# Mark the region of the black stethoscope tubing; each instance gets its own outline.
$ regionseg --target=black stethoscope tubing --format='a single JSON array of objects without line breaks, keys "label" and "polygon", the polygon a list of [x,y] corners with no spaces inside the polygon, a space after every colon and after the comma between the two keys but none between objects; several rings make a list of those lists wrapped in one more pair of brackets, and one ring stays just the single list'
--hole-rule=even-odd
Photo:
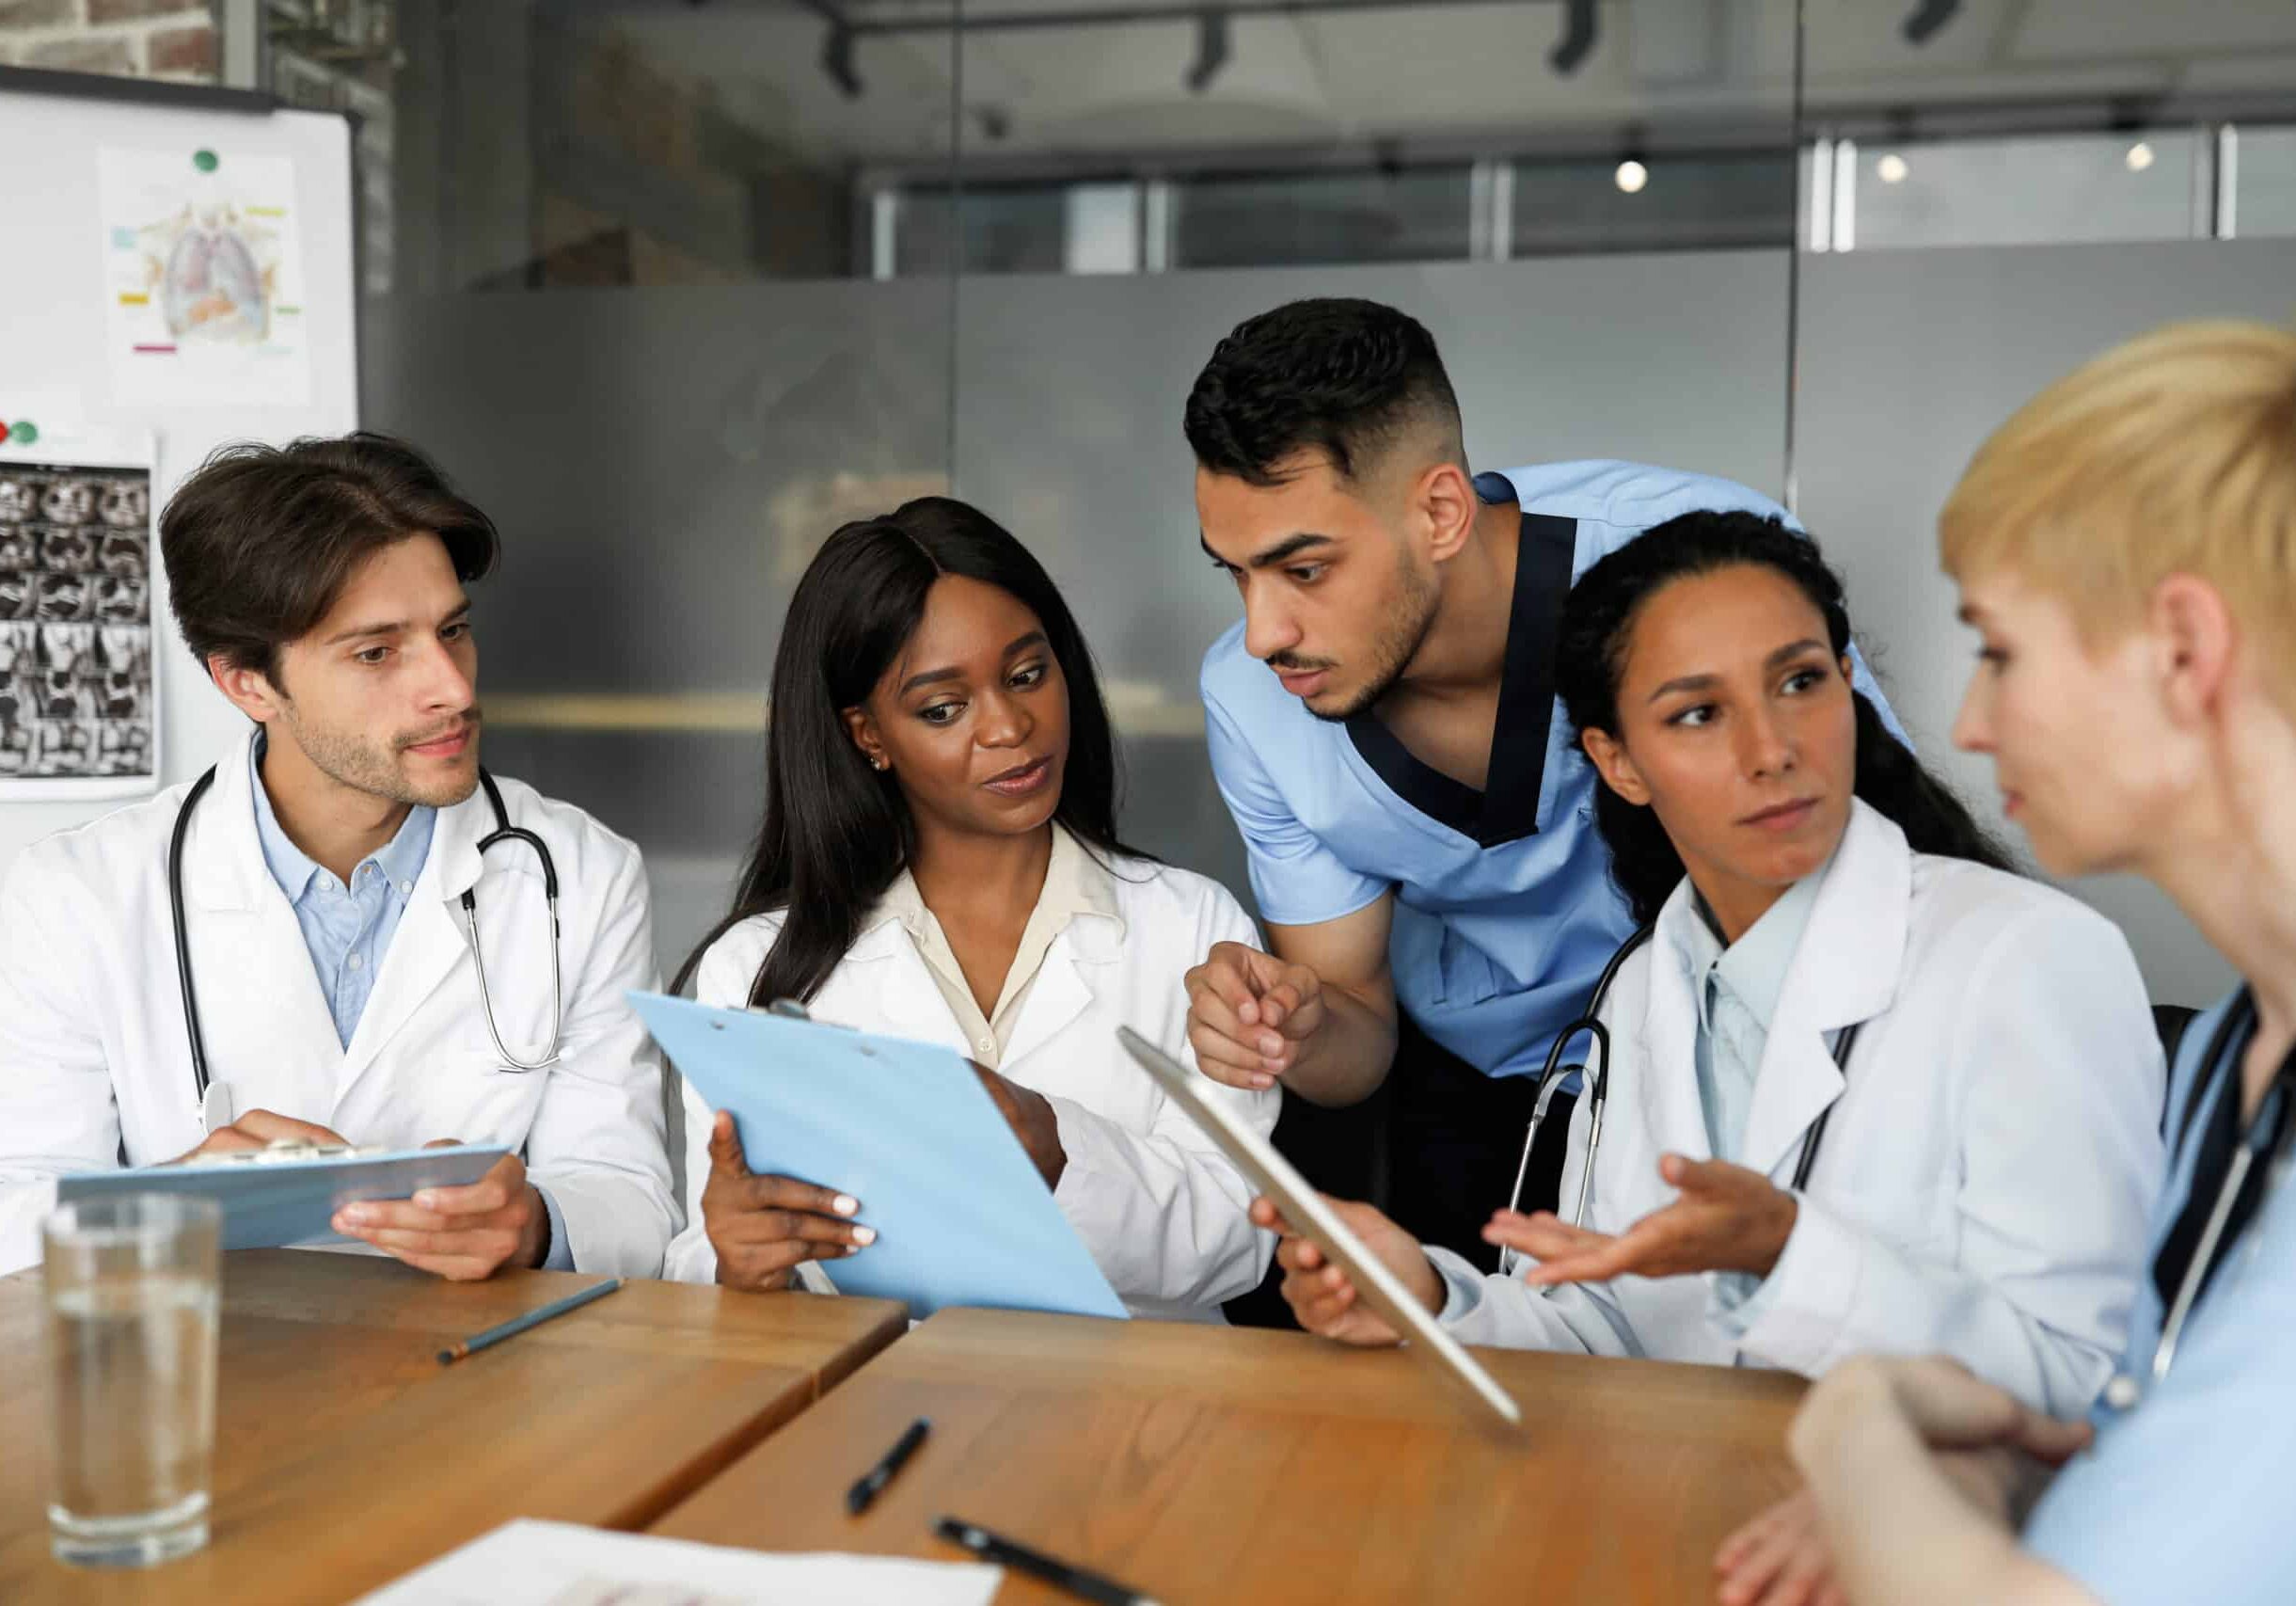
[{"label": "black stethoscope tubing", "polygon": [[[173,940],[195,1085],[203,1103],[211,1084],[201,1020],[193,978],[182,885],[182,860],[189,824],[196,807],[215,780],[217,770],[212,766],[192,785],[180,806],[171,835],[166,864]],[[486,984],[483,959],[477,959],[483,1009],[489,1030],[507,1069],[522,1073],[548,1065],[556,1060],[563,1024],[558,963],[558,881],[553,858],[539,835],[510,824],[499,787],[483,767],[478,772],[498,826],[477,845],[482,859],[488,849],[504,840],[523,841],[535,853],[543,873],[551,927],[554,998],[558,1018],[544,1057],[530,1064],[510,1054],[499,1035]],[[464,890],[460,901],[471,937],[474,959],[479,955],[475,921],[475,888]]]},{"label": "black stethoscope tubing", "polygon": [[[1518,1208],[1531,1151],[1553,1096],[1572,1069],[1586,1069],[1590,1132],[1578,1199],[1571,1224],[1583,1226],[1608,1091],[1609,1033],[1597,1017],[1623,962],[1652,937],[1655,925],[1638,929],[1617,949],[1603,968],[1581,1015],[1565,1026],[1556,1036],[1542,1071],[1510,1204]],[[1834,1107],[1829,1104],[1816,1118],[1805,1135],[1791,1185],[1797,1192],[1805,1189]],[[1592,1038],[1595,1048],[1591,1067],[1564,1067],[1560,1061],[1569,1043],[1581,1034]],[[1861,1026],[1854,1023],[1839,1031],[1831,1053],[1838,1072],[1844,1075]],[[1503,1275],[1511,1270],[1512,1251],[1501,1249],[1500,1269]]]}]

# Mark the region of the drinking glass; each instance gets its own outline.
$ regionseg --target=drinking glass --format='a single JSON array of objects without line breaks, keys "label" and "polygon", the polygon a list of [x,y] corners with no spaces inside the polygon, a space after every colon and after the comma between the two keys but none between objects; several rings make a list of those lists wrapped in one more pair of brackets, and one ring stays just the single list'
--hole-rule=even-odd
[{"label": "drinking glass", "polygon": [[91,1566],[150,1566],[194,1551],[206,1545],[214,1421],[219,1281],[220,1210],[211,1201],[154,1194],[129,1194],[63,1204],[43,1221],[53,1453],[49,1511],[53,1553],[65,1563]]}]

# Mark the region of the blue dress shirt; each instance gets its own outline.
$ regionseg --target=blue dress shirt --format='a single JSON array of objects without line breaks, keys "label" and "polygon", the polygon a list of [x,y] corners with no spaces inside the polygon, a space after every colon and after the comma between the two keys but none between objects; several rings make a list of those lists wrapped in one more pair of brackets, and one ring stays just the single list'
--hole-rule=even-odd
[{"label": "blue dress shirt", "polygon": [[[1787,889],[1735,942],[1725,947],[1704,914],[1686,926],[1686,940],[1676,954],[1700,1009],[1694,1066],[1712,1156],[1726,1163],[1742,1164],[1744,1135],[1777,1003],[1831,860]],[[1762,1279],[1744,1272],[1713,1273],[1718,1322],[1724,1330],[1739,1337],[1751,1329],[1761,1311]]]},{"label": "blue dress shirt", "polygon": [[[1525,513],[1502,687],[1486,788],[1479,793],[1418,762],[1371,712],[1343,723],[1319,720],[1245,649],[1241,622],[1210,648],[1200,678],[1213,773],[1247,848],[1253,885],[1264,919],[1276,925],[1311,925],[1339,918],[1395,892],[1389,964],[1400,1008],[1435,1042],[1490,1076],[1537,1074],[1556,1031],[1581,1012],[1604,962],[1633,928],[1592,818],[1596,778],[1553,691],[1554,628],[1563,596],[1586,568],[1650,528],[1685,513],[1712,509],[1785,517],[1771,500],[1727,481],[1626,463],[1597,461],[1541,465],[1477,477],[1485,502],[1517,501]],[[1853,647],[1854,681],[1895,731],[1893,714]]]},{"label": "blue dress shirt", "polygon": [[[268,739],[264,733],[250,745],[251,786],[259,841],[268,868],[294,913],[341,1043],[347,1050],[372,991],[374,979],[425,864],[435,826],[436,809],[414,805],[392,840],[356,866],[348,886],[297,848],[278,822],[260,771]],[[574,1270],[562,1219],[547,1190],[537,1187],[548,1216],[550,1243],[542,1269]]]},{"label": "blue dress shirt", "polygon": [[437,811],[428,806],[413,806],[392,840],[356,866],[348,885],[306,855],[280,826],[260,774],[267,741],[261,738],[251,746],[252,789],[258,834],[266,864],[295,914],[341,1043],[347,1049],[371,994],[376,974],[427,858]]}]

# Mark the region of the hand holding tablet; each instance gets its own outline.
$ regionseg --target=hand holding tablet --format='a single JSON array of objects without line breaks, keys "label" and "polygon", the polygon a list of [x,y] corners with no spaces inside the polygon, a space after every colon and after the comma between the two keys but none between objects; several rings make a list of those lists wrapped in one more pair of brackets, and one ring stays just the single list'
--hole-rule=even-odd
[{"label": "hand holding tablet", "polygon": [[[1521,1425],[1521,1410],[1496,1380],[1434,1320],[1421,1290],[1415,1292],[1342,1220],[1338,1207],[1317,1192],[1266,1139],[1243,1124],[1225,1104],[1208,1095],[1211,1082],[1166,1055],[1128,1028],[1118,1027],[1117,1038],[1124,1048],[1221,1148],[1265,1197],[1265,1203],[1345,1277],[1368,1310],[1408,1342],[1415,1353],[1429,1356],[1508,1425]],[[1368,1212],[1389,1232],[1401,1232],[1375,1212]]]}]

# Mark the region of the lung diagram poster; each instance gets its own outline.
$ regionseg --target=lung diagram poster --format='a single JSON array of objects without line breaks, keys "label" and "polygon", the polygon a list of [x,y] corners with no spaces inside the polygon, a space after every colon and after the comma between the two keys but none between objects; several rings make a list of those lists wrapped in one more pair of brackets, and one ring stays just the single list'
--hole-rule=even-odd
[{"label": "lung diagram poster", "polygon": [[108,365],[119,405],[304,405],[310,399],[310,378],[293,160],[288,156],[206,147],[167,151],[107,148],[98,151]]}]

